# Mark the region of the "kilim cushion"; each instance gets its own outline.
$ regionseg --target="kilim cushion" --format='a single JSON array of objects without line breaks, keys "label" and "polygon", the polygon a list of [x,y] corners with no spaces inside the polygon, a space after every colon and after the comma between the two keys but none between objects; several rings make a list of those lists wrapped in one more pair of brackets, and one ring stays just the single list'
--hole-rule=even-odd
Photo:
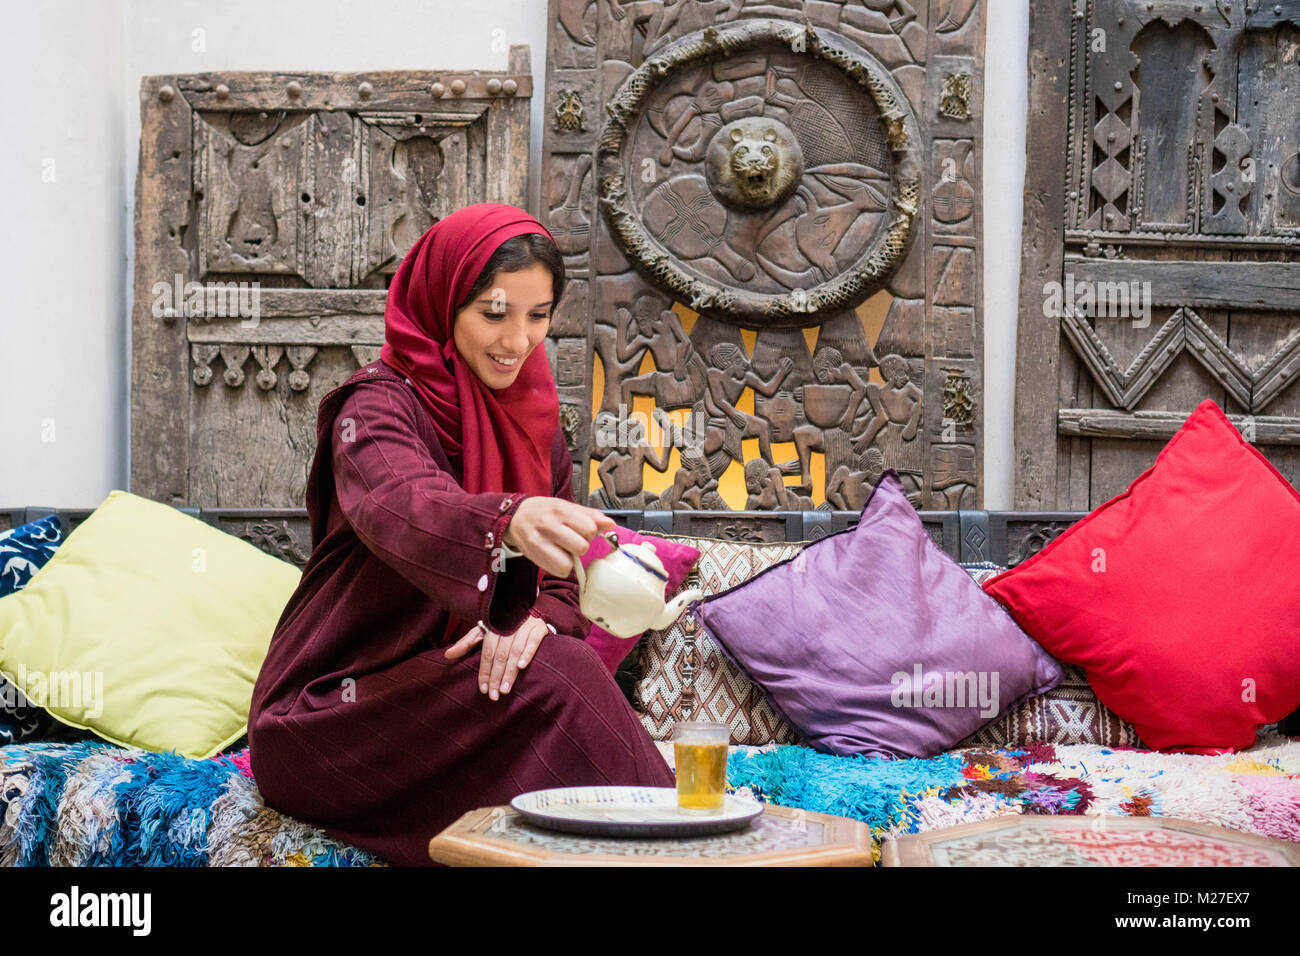
[{"label": "kilim cushion", "polygon": [[1064,677],[1056,687],[1024,701],[1007,713],[976,731],[959,745],[965,747],[1019,747],[1033,744],[1076,745],[1090,744],[1108,747],[1143,747],[1132,724],[1122,719],[1100,702],[1081,668],[1063,663]]},{"label": "kilim cushion", "polygon": [[[1134,727],[1101,704],[1080,667],[1061,665],[1064,675],[1060,684],[1044,693],[1025,700],[1006,714],[986,725],[966,739],[960,746],[975,747],[1018,747],[1041,743],[1064,745],[1090,744],[1111,747],[1142,747]],[[961,564],[975,582],[981,585],[1007,569],[992,562]]]},{"label": "kilim cushion", "polygon": [[[804,743],[795,732],[777,716],[761,690],[727,659],[688,610],[667,630],[648,631],[640,643],[641,675],[633,702],[653,740],[671,741],[674,721],[691,719],[723,721],[731,726],[731,744]],[[722,593],[745,582],[758,572],[796,556],[804,546],[800,543],[760,544],[683,536],[676,539],[699,550],[701,556],[683,586],[700,588],[706,595]]]}]

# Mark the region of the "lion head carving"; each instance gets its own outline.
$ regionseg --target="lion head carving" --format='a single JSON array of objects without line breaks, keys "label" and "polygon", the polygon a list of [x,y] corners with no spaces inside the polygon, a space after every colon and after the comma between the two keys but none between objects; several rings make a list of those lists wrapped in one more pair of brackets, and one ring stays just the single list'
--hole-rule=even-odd
[{"label": "lion head carving", "polygon": [[762,116],[739,119],[721,128],[711,141],[706,158],[706,175],[714,192],[724,204],[745,208],[761,208],[771,206],[785,199],[795,188],[803,171],[802,152],[793,134],[785,125],[774,119]]},{"label": "lion head carving", "polygon": [[773,145],[777,138],[775,130],[770,127],[764,131],[762,140],[758,140],[739,129],[733,129],[730,136],[732,147],[730,153],[730,168],[737,184],[745,195],[755,202],[765,203],[771,199],[779,159]]}]

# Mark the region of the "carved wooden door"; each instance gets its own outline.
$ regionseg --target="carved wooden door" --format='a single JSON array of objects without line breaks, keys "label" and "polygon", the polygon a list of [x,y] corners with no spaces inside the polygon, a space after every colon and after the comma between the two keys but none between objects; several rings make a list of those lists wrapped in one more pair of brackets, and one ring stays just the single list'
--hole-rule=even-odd
[{"label": "carved wooden door", "polygon": [[387,285],[406,251],[434,221],[469,203],[492,200],[527,207],[531,80],[527,46],[511,47],[508,71],[404,72],[353,74],[226,73],[145,77],[141,84],[142,137],[136,199],[136,256],[132,354],[131,491],[174,505],[301,507],[316,436],[316,411],[321,396],[379,356]]},{"label": "carved wooden door", "polygon": [[598,507],[675,510],[858,510],[884,468],[897,468],[918,508],[975,507],[982,501],[982,366],[980,177],[984,11],[978,0],[898,0],[662,3],[657,0],[551,0],[544,141],[546,222],[563,246],[573,283],[550,330],[564,419],[575,462],[574,486]]},{"label": "carved wooden door", "polygon": [[1029,163],[1026,186],[1016,411],[1016,507],[1026,509],[1088,510],[1119,493],[1142,471],[1200,401],[1211,397],[1294,484],[1300,475],[1300,121],[1300,0],[1035,0],[1031,7]]}]

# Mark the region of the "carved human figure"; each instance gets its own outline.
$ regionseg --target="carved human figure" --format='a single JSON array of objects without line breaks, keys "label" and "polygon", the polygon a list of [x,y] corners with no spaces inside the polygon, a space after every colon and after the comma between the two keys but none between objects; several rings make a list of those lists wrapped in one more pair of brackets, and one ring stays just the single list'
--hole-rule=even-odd
[{"label": "carved human figure", "polygon": [[883,473],[886,467],[883,455],[879,448],[869,447],[858,458],[855,470],[843,464],[828,479],[825,497],[835,510],[860,512]]},{"label": "carved human figure", "polygon": [[[813,421],[795,428],[793,435],[797,453],[801,479],[798,488],[811,489],[810,462],[812,450],[827,453],[831,444],[843,448],[844,442],[831,442],[828,433],[837,430],[846,435],[851,434],[869,386],[851,365],[845,362],[840,351],[827,345],[818,349],[813,358],[813,367],[818,385],[811,393],[806,387],[795,397],[804,404],[806,414]],[[822,417],[828,409],[837,409],[840,400],[844,400],[844,409],[837,421],[832,422]],[[828,462],[828,470],[833,470],[844,462]]]},{"label": "carved human figure", "polygon": [[[604,385],[600,408],[602,411],[617,412],[620,399],[620,386],[625,376],[639,368],[651,337],[642,333],[632,311],[620,305],[615,310],[615,320],[612,325],[598,320],[593,326],[593,347],[601,362],[604,374]],[[624,400],[624,404],[630,407],[630,400]]]},{"label": "carved human figure", "polygon": [[657,300],[653,296],[645,295],[637,299],[634,320],[637,333],[636,341],[649,348],[656,367],[655,371],[622,380],[618,390],[621,403],[630,408],[635,395],[653,396],[657,407],[670,408],[683,407],[693,404],[704,387],[706,371],[704,360],[695,349],[694,344],[686,333],[676,312],[671,309],[659,309]]},{"label": "carved human figure", "polygon": [[[601,410],[597,412],[591,424],[589,454],[591,461],[601,461],[617,451],[618,418],[615,413]],[[594,489],[589,494],[589,504],[594,507],[600,507],[600,502],[608,499],[602,489]]]},{"label": "carved human figure", "polygon": [[645,49],[650,50],[669,32],[681,12],[689,4],[684,0],[606,0],[611,18],[615,21],[622,21],[630,16],[629,29],[633,34],[638,32],[637,27],[644,22]]},{"label": "carved human figure", "polygon": [[651,413],[652,417],[662,430],[666,446],[698,449],[702,446],[706,432],[705,421],[702,402],[697,402],[680,426],[661,408],[656,407]]},{"label": "carved human figure", "polygon": [[673,485],[659,496],[658,507],[667,510],[731,510],[717,491],[719,481],[710,474],[708,461],[698,448],[689,447],[683,449],[681,455],[682,465],[675,474]]},{"label": "carved human figure", "polygon": [[660,472],[665,472],[669,465],[670,447],[653,448],[646,437],[644,428],[639,420],[631,419],[624,424],[625,436],[617,435],[620,425],[617,416],[607,412],[599,412],[593,424],[593,457],[597,457],[599,447],[601,462],[597,469],[602,487],[590,495],[589,506],[609,509],[628,508],[642,509],[651,505],[655,496],[643,490],[644,468],[646,464]]},{"label": "carved human figure", "polygon": [[702,450],[705,457],[722,448],[737,462],[743,462],[742,439],[757,438],[762,459],[771,465],[770,426],[766,421],[739,410],[735,406],[746,386],[767,397],[772,397],[795,366],[788,356],[782,357],[773,376],[765,381],[754,373],[742,349],[734,343],[722,342],[714,345],[709,353],[709,369],[707,373],[707,388],[704,395],[708,429]]},{"label": "carved human figure", "polygon": [[916,19],[916,13],[907,0],[862,0],[863,5],[873,12],[885,14],[890,20],[890,28],[897,33],[906,23]]},{"label": "carved human figure", "polygon": [[[874,224],[888,207],[889,177],[883,172],[863,163],[843,162],[805,169],[803,181],[789,201],[777,208],[755,233],[754,244],[762,267],[767,274],[792,289],[827,281],[840,273],[841,266],[833,254],[836,250],[847,256],[875,232]],[[792,220],[791,246],[784,225]],[[843,243],[851,230],[857,239]]]},{"label": "carved human figure", "polygon": [[785,485],[779,468],[772,466],[760,459],[753,459],[746,463],[744,470],[746,487],[748,494],[745,510],[809,510],[813,508],[811,498],[799,495],[792,489]]},{"label": "carved human figure", "polygon": [[[665,131],[665,143],[657,159],[664,168],[670,166],[675,158],[687,164],[697,163],[704,158],[717,131],[735,116],[746,115],[751,111],[761,112],[762,97],[750,96],[737,100],[733,83],[708,80],[696,89],[669,89],[665,95],[668,102],[679,98],[681,111],[673,116]],[[680,138],[698,116],[697,134],[691,142],[683,144]]]},{"label": "carved human figure", "polygon": [[885,387],[871,382],[867,388],[867,399],[874,414],[862,434],[854,436],[854,450],[860,454],[874,443],[881,451],[887,466],[897,470],[915,506],[920,502],[923,470],[924,443],[917,440],[922,413],[923,392],[910,380],[910,368],[906,359],[895,353],[881,359],[879,369],[886,382]]}]

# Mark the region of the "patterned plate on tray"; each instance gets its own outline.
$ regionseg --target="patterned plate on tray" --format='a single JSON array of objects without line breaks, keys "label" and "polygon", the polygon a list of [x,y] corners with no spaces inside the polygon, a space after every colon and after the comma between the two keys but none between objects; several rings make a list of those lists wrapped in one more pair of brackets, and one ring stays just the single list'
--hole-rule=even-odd
[{"label": "patterned plate on tray", "polygon": [[576,833],[634,837],[657,836],[690,836],[721,833],[746,827],[763,812],[763,805],[757,801],[726,794],[722,811],[712,814],[691,814],[678,810],[676,789],[623,786],[593,786],[542,790],[518,795],[510,805],[530,823],[550,829]]}]

